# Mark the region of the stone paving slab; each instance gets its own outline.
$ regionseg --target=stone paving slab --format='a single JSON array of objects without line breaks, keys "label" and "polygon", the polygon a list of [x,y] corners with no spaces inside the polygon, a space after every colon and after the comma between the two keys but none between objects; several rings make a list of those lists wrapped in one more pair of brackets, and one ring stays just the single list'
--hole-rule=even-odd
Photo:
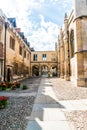
[{"label": "stone paving slab", "polygon": [[43,111],[33,111],[32,116],[31,114],[30,120],[33,121],[37,119],[39,119],[41,121],[48,121],[49,120],[48,113],[46,110],[41,110]]},{"label": "stone paving slab", "polygon": [[1,91],[0,96],[6,96],[19,97],[23,97],[32,96],[36,96],[38,94],[36,92],[28,93],[14,93],[6,92],[2,92]]},{"label": "stone paving slab", "polygon": [[86,99],[84,100],[71,100],[63,101],[59,101],[59,103],[61,103],[65,108],[65,110],[87,110],[87,100]]},{"label": "stone paving slab", "polygon": [[68,125],[66,121],[43,121],[43,122],[37,119],[35,120],[37,121],[31,121],[29,122],[26,130],[70,130]]},{"label": "stone paving slab", "polygon": [[37,109],[33,111],[31,116],[30,119],[31,120],[35,120],[37,118],[42,121],[64,121],[65,120],[66,122],[66,119],[64,115],[61,111],[56,108],[46,108],[40,109],[42,108],[38,109],[37,111]]},{"label": "stone paving slab", "polygon": [[39,111],[49,108],[53,109],[58,108],[56,109],[60,108],[60,105],[58,104],[34,104],[32,112],[33,111]]},{"label": "stone paving slab", "polygon": [[[41,83],[40,82],[40,87],[38,91],[37,97],[36,98],[35,103],[33,107],[32,113],[30,117],[30,120],[26,129],[27,130],[70,130],[66,119],[62,111],[60,110],[65,108],[64,107],[64,106],[59,103],[56,97],[51,85],[49,83],[48,80],[43,79]],[[49,84],[49,87],[48,86],[47,84]],[[43,85],[44,82],[44,87]]]},{"label": "stone paving slab", "polygon": [[87,99],[83,99],[85,100],[81,100],[82,104],[86,105],[87,107]]}]

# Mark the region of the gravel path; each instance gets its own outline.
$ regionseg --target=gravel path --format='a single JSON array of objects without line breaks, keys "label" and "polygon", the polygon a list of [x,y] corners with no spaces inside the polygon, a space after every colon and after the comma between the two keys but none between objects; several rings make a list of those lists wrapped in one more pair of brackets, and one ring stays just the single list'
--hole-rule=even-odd
[{"label": "gravel path", "polygon": [[[59,101],[60,100],[74,100],[87,99],[87,88],[83,87],[77,87],[69,81],[64,81],[63,79],[53,78],[48,80],[50,81],[48,82],[52,83],[54,91]],[[87,110],[74,110],[70,111],[66,110],[67,111],[63,111],[68,121],[72,123],[71,124],[76,128],[72,130],[87,130]]]},{"label": "gravel path", "polygon": [[0,95],[7,95],[9,98],[9,102],[8,107],[4,109],[0,109],[0,130],[25,130],[26,127],[29,120],[29,119],[32,109],[34,102],[39,86],[41,80],[40,78],[36,79],[38,78],[33,79],[33,78],[31,79],[27,79],[23,81],[21,81],[21,85],[26,84],[27,84],[29,89],[25,90],[20,89],[12,90],[9,92],[0,92]]},{"label": "gravel path", "polygon": [[73,123],[71,124],[74,125],[76,129],[73,130],[87,130],[87,110],[85,111],[78,111],[64,112],[64,113],[69,122]]},{"label": "gravel path", "polygon": [[1,110],[0,111],[0,130],[24,130],[27,124],[27,121],[26,117],[29,117],[31,113],[32,108],[34,101],[35,97],[31,96],[33,97],[17,97],[19,98],[13,97],[9,97],[9,103],[8,108]]}]

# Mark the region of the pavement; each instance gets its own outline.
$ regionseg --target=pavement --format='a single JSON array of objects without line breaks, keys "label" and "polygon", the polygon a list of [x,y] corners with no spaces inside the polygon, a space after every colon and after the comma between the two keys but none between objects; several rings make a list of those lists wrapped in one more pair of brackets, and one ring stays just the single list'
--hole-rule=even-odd
[{"label": "pavement", "polygon": [[[32,112],[30,117],[26,117],[28,120],[29,118],[28,126],[27,124],[26,130],[76,130],[72,127],[71,126],[70,122],[68,122],[62,110],[70,109],[74,109],[73,104],[70,103],[72,102],[64,101],[58,101],[57,97],[56,97],[52,87],[52,85],[47,78],[42,78],[38,92],[36,98],[33,108]],[[76,107],[77,110],[79,108],[77,102],[76,105],[77,109]],[[83,103],[84,105],[84,100]]]}]

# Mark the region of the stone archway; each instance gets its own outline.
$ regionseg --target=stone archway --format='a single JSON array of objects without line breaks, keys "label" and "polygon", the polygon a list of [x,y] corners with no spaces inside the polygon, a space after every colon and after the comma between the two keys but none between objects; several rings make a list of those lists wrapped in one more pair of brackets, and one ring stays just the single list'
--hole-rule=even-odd
[{"label": "stone archway", "polygon": [[39,66],[38,65],[34,65],[32,68],[32,76],[39,76]]},{"label": "stone archway", "polygon": [[42,65],[41,68],[41,73],[42,77],[48,77],[48,66],[46,65]]},{"label": "stone archway", "polygon": [[10,82],[11,80],[11,69],[9,68],[7,68],[7,81]]},{"label": "stone archway", "polygon": [[52,77],[56,77],[57,75],[57,66],[56,65],[52,65],[50,69],[50,74]]}]

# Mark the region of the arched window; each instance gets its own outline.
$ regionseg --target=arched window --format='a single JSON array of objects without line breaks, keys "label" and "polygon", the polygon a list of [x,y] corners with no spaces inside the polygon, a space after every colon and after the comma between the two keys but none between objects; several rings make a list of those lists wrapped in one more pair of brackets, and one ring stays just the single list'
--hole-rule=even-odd
[{"label": "arched window", "polygon": [[71,58],[74,57],[74,30],[71,30],[70,35],[70,54]]},{"label": "arched window", "polygon": [[17,76],[18,72],[18,63],[15,63],[14,66],[14,74],[16,74]]}]

